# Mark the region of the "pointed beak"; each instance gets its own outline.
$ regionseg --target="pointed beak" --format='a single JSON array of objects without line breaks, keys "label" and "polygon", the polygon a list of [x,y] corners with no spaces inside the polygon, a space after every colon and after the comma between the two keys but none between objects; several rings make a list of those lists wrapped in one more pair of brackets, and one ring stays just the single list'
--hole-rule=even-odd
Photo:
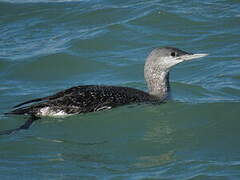
[{"label": "pointed beak", "polygon": [[183,61],[192,60],[190,59],[195,59],[207,56],[209,54],[188,54],[180,56],[181,59],[183,59]]}]

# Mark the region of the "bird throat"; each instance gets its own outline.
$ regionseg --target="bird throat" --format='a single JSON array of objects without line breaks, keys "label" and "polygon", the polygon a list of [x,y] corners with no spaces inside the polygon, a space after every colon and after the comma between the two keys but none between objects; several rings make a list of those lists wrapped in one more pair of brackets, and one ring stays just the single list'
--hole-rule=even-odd
[{"label": "bird throat", "polygon": [[161,71],[152,69],[150,70],[146,70],[145,73],[145,77],[149,91],[149,94],[154,96],[158,98],[159,99],[166,99],[168,96],[170,90],[169,79],[169,71],[165,71],[163,70]]}]

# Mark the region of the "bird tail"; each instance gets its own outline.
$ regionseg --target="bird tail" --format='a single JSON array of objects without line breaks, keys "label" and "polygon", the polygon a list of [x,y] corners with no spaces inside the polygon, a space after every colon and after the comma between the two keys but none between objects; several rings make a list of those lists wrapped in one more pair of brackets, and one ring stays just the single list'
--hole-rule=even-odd
[{"label": "bird tail", "polygon": [[44,98],[40,98],[34,99],[27,101],[26,101],[15,106],[12,108],[16,108],[21,106],[27,104],[35,102],[37,102],[47,99],[48,97]]},{"label": "bird tail", "polygon": [[8,115],[24,115],[33,114],[32,111],[33,110],[29,107],[25,107],[21,108],[15,109],[9,112],[3,114]]}]

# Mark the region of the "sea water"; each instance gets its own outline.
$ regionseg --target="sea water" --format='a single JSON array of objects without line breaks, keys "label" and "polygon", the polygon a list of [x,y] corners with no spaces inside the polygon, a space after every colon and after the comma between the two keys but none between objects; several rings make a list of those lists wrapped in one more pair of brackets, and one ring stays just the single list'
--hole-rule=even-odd
[{"label": "sea water", "polygon": [[141,179],[190,180],[240,180],[240,42],[240,0],[197,0],[193,1],[175,0],[133,0],[129,1],[117,0],[0,0],[0,130],[18,127],[26,120],[26,116],[7,116],[2,113],[10,111],[14,105],[34,98],[46,96],[73,86],[91,84],[125,86],[132,87],[147,91],[143,73],[144,62],[149,52],[156,47],[173,46],[192,53],[208,53],[209,56],[177,65],[170,71],[171,98],[168,102],[160,105],[135,105],[125,106],[106,111],[60,118],[43,118],[32,125],[29,130],[23,130],[13,134],[0,137],[0,179],[9,180],[17,179],[30,180],[37,179],[42,180],[97,179],[111,179],[115,180],[126,179],[137,180]]}]

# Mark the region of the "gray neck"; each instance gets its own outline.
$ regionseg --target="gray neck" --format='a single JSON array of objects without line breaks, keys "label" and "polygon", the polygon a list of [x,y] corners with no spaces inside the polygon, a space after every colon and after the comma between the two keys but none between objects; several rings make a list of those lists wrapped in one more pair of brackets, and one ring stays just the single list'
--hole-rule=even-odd
[{"label": "gray neck", "polygon": [[157,66],[154,66],[150,63],[146,63],[144,68],[144,72],[145,80],[146,80],[149,91],[149,95],[150,94],[158,98],[159,99],[163,99],[167,98],[168,94],[169,90],[170,92],[169,79],[169,71],[161,68]]}]

